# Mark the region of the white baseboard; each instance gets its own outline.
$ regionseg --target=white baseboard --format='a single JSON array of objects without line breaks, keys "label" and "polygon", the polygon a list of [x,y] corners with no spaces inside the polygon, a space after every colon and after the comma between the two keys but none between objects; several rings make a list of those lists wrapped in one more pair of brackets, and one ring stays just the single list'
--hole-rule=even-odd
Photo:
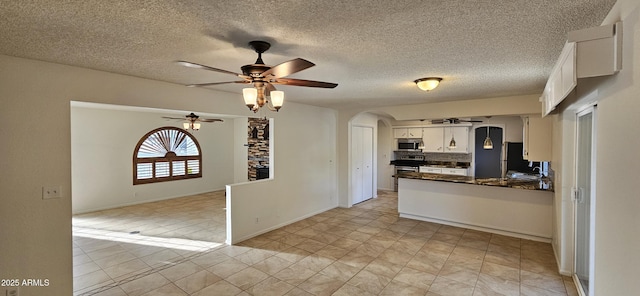
[{"label": "white baseboard", "polygon": [[543,237],[527,234],[497,229],[480,226],[475,225],[456,222],[434,218],[409,214],[400,213],[400,217],[405,218],[441,224],[453,226],[470,229],[497,234],[519,238],[548,243],[551,243],[551,239]]},{"label": "white baseboard", "polygon": [[265,229],[259,231],[242,237],[237,239],[229,239],[229,235],[227,235],[227,239],[225,241],[226,245],[236,244],[241,242],[268,232],[294,223],[308,218],[327,211],[339,207],[337,206],[331,206],[331,207],[311,213],[291,220],[287,221]]},{"label": "white baseboard", "polygon": [[[128,203],[124,203],[115,205],[111,205],[81,210],[72,212],[72,215],[82,214],[111,209],[142,204],[160,201],[178,198],[194,195],[209,193],[209,192],[224,191],[224,187],[219,189],[213,189],[200,192],[189,193],[152,199],[136,201]],[[73,204],[73,199],[72,202]]]}]

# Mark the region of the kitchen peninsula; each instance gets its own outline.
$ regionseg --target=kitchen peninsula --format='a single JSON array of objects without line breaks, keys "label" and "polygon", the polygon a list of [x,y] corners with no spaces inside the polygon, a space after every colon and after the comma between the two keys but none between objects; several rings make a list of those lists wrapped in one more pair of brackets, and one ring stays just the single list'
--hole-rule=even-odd
[{"label": "kitchen peninsula", "polygon": [[398,210],[401,217],[445,224],[545,242],[550,242],[552,235],[552,220],[553,190],[552,182],[545,178],[536,180],[491,178],[487,179],[476,179],[472,177],[435,174],[412,172],[398,174]]}]

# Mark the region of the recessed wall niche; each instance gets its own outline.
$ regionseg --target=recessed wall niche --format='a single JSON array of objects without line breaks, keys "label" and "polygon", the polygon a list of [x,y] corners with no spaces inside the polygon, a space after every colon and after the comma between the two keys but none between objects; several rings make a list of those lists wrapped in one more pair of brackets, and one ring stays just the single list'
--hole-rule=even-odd
[{"label": "recessed wall niche", "polygon": [[249,181],[252,181],[269,178],[269,119],[263,118],[248,118],[248,128],[247,133],[248,137],[247,141],[248,145],[248,177]]}]

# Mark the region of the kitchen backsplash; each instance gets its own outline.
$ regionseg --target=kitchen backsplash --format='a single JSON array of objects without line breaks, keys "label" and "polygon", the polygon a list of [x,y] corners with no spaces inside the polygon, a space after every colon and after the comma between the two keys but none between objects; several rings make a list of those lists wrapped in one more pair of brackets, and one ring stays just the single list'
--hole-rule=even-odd
[{"label": "kitchen backsplash", "polygon": [[454,162],[472,162],[472,153],[464,154],[466,153],[423,153],[426,162],[427,161],[433,161]]}]

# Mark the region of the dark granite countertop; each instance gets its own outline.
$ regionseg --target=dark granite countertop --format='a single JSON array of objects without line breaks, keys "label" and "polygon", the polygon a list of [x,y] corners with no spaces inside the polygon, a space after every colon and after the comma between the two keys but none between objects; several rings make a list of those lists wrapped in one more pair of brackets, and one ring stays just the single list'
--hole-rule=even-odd
[{"label": "dark granite countertop", "polygon": [[548,178],[545,177],[539,180],[516,179],[510,178],[476,178],[468,176],[463,176],[439,174],[435,174],[414,172],[403,172],[396,175],[398,178],[419,179],[423,180],[440,181],[456,183],[463,183],[467,184],[491,186],[504,187],[520,189],[532,190],[553,191],[552,181]]}]

